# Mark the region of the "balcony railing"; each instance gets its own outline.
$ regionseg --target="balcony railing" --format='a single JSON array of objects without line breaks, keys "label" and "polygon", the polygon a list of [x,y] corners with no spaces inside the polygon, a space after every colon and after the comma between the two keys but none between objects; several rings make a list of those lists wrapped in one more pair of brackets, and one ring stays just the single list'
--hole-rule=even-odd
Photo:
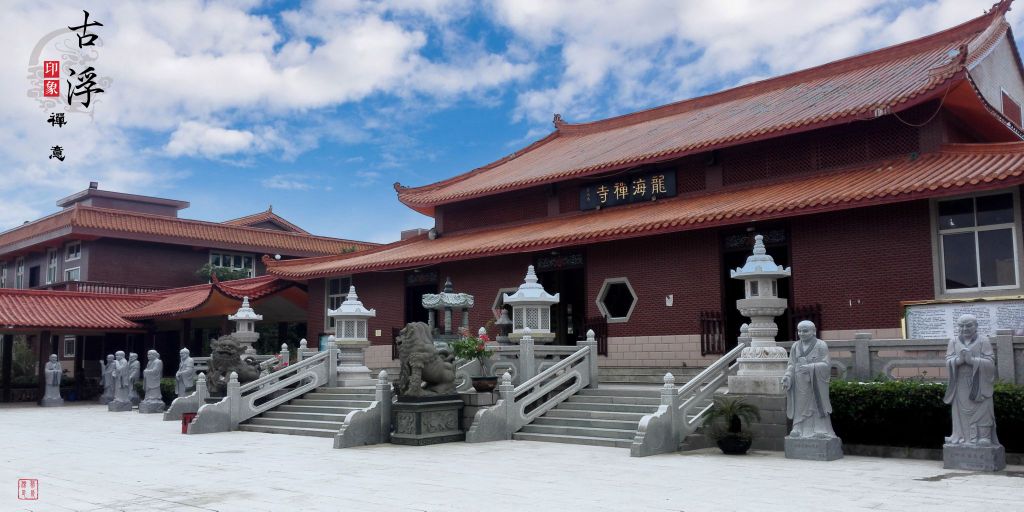
[{"label": "balcony railing", "polygon": [[66,281],[37,286],[32,289],[38,290],[51,290],[64,291],[85,292],[107,294],[137,294],[151,292],[166,289],[167,287],[131,284],[114,283],[91,281]]}]

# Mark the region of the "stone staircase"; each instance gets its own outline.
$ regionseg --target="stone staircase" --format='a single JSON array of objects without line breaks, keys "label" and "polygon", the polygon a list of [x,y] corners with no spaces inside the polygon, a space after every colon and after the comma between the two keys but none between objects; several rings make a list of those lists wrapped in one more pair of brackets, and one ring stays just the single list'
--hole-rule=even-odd
[{"label": "stone staircase", "polygon": [[676,376],[676,383],[684,383],[701,372],[704,368],[698,367],[600,367],[599,384],[645,384],[658,385],[662,384],[664,375],[669,372]]},{"label": "stone staircase", "polygon": [[320,387],[311,392],[290,401],[240,424],[238,429],[242,431],[325,437],[335,437],[348,413],[368,407],[374,401],[375,389],[371,387]]},{"label": "stone staircase", "polygon": [[513,439],[628,448],[631,444],[641,417],[656,411],[660,403],[660,391],[654,387],[642,386],[611,386],[600,389],[583,389],[512,435]]}]

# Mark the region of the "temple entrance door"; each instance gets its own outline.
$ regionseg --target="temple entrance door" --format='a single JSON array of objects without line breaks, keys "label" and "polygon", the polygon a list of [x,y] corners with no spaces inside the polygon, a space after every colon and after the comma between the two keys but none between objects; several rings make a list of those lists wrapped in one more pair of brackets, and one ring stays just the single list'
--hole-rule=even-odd
[{"label": "temple entrance door", "polygon": [[551,294],[560,293],[560,302],[552,307],[552,329],[556,336],[553,344],[562,345],[575,345],[577,340],[583,335],[581,331],[585,317],[585,272],[583,268],[572,268],[538,273],[538,279],[546,291]]},{"label": "temple entrance door", "polygon": [[[765,243],[768,254],[772,256],[777,264],[785,267],[790,265],[790,247],[787,229],[782,226],[751,231],[739,231],[723,232],[722,241],[722,269],[723,325],[727,350],[736,346],[740,327],[743,323],[748,323],[749,319],[740,314],[736,306],[736,301],[745,297],[744,282],[730,277],[730,271],[743,266],[747,258],[752,252],[755,234],[765,235]],[[777,341],[793,340],[790,323],[790,310],[792,306],[791,301],[784,314],[775,319],[779,329]],[[779,297],[789,299],[791,295],[791,279],[785,278],[778,284]]]},{"label": "temple entrance door", "polygon": [[431,294],[438,293],[437,284],[431,285],[423,285],[407,287],[405,299],[405,323],[416,322],[428,323],[429,313],[422,305],[422,296],[425,294]]}]

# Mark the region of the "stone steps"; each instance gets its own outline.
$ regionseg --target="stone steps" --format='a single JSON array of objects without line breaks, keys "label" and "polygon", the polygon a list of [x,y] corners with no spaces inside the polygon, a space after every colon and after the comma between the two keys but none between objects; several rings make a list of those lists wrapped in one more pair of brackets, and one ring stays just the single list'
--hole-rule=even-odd
[{"label": "stone steps", "polygon": [[624,430],[635,429],[637,426],[639,418],[635,421],[612,420],[604,419],[580,418],[568,418],[543,416],[534,420],[534,422],[526,426],[559,426],[585,428],[616,429]]},{"label": "stone steps", "polygon": [[584,389],[513,434],[513,439],[627,448],[631,445],[641,418],[645,415],[655,412],[660,403],[660,392],[656,389],[622,387],[607,389]]},{"label": "stone steps", "polygon": [[583,401],[565,401],[557,406],[557,408],[588,411],[623,412],[628,412],[644,414],[649,414],[655,411],[657,406],[645,405],[623,404],[613,404],[597,402]]},{"label": "stone steps", "polygon": [[512,439],[522,441],[539,441],[582,445],[601,446],[623,448],[630,448],[632,440],[623,440],[598,437],[589,437],[562,435],[543,434],[531,433],[514,433]]},{"label": "stone steps", "polygon": [[699,367],[601,367],[599,371],[599,384],[662,384],[665,373],[671,373],[675,376],[677,384],[695,376],[705,368]]},{"label": "stone steps", "polygon": [[350,412],[363,409],[371,405],[375,397],[375,388],[363,387],[344,388],[340,387],[321,387],[298,398],[292,400],[245,422],[238,427],[243,431],[324,437],[332,437],[337,434],[343,423],[345,418]]},{"label": "stone steps", "polygon": [[583,395],[577,394],[568,398],[565,402],[576,403],[611,404],[630,405],[655,406],[660,405],[660,397],[645,397],[627,396],[605,395]]},{"label": "stone steps", "polygon": [[588,426],[571,426],[549,425],[541,425],[534,422],[523,427],[519,432],[529,434],[538,434],[561,435],[579,437],[602,438],[627,440],[631,440],[635,437],[636,429],[636,425],[625,429],[599,428]]}]

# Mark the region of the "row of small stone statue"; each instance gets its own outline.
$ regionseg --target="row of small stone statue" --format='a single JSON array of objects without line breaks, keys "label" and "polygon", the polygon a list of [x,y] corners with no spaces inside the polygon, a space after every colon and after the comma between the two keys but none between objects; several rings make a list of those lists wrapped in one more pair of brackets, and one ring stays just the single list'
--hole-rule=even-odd
[{"label": "row of small stone statue", "polygon": [[[140,413],[159,413],[164,411],[165,405],[161,396],[160,383],[163,373],[163,363],[157,350],[148,350],[146,369],[142,369],[136,353],[130,352],[126,361],[124,350],[108,356],[106,362],[100,361],[103,391],[98,402],[108,405],[108,410],[114,412],[131,411],[134,406],[138,406]],[[59,395],[60,382],[63,371],[56,354],[52,354],[45,368],[46,388],[42,403],[45,407],[63,405],[63,400]],[[179,397],[183,396],[194,387],[195,374],[194,363],[187,349],[181,349],[180,354],[180,362],[176,377],[176,393]],[[140,398],[135,387],[141,376],[143,380],[144,396]]]}]

